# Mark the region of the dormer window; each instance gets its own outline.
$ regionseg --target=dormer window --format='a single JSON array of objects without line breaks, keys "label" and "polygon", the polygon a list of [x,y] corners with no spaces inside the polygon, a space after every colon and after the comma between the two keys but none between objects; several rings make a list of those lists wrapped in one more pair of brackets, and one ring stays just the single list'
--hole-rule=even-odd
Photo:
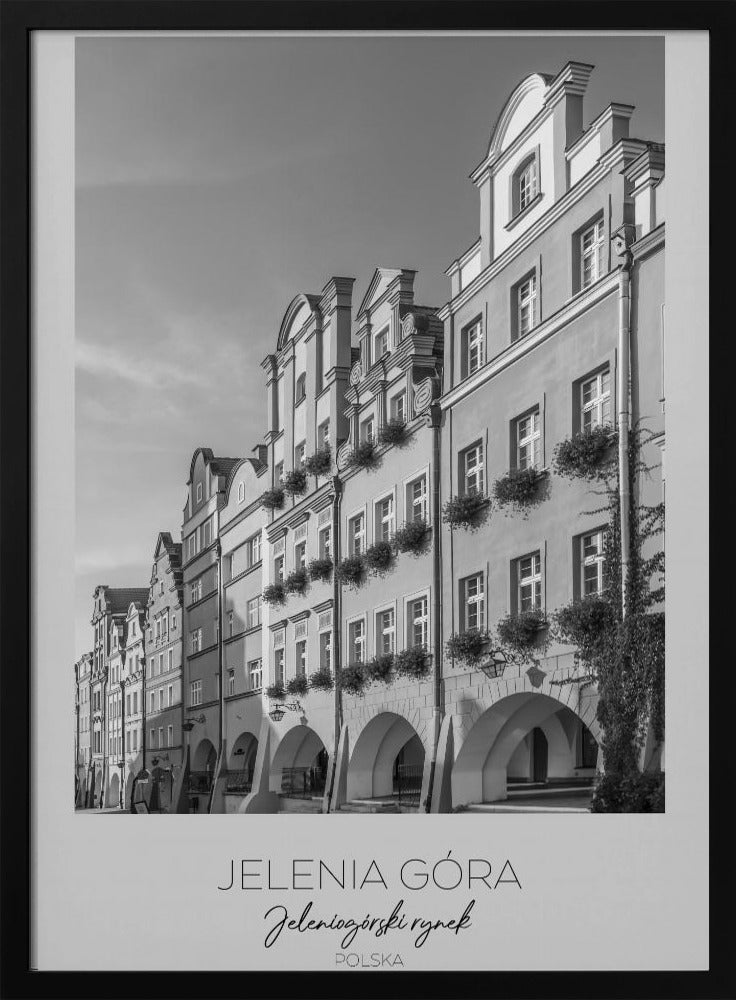
[{"label": "dormer window", "polygon": [[306,373],[301,373],[296,380],[295,397],[295,404],[299,403],[306,398]]},{"label": "dormer window", "polygon": [[511,220],[524,211],[533,203],[539,194],[539,165],[538,150],[523,160],[512,176],[511,183],[512,187],[511,194],[511,210],[510,214]]},{"label": "dormer window", "polygon": [[388,343],[389,335],[389,328],[387,327],[376,335],[374,347],[374,362],[378,360],[390,351]]}]

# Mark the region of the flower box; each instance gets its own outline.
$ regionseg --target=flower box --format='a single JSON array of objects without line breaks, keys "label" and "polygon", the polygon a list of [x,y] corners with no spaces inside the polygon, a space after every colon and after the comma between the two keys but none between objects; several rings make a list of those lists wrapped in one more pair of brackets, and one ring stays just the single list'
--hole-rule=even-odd
[{"label": "flower box", "polygon": [[554,471],[559,475],[568,478],[579,478],[591,480],[600,477],[612,463],[606,460],[609,455],[609,449],[617,442],[617,433],[612,427],[605,425],[586,429],[558,443],[554,451],[553,464]]},{"label": "flower box", "polygon": [[321,668],[312,674],[309,679],[310,688],[314,690],[327,691],[331,690],[334,686],[334,679],[330,670],[326,668]]},{"label": "flower box", "polygon": [[290,470],[284,477],[282,483],[284,490],[291,495],[296,495],[303,494],[307,488],[307,472],[302,468]]},{"label": "flower box", "polygon": [[268,509],[279,509],[284,506],[285,498],[284,490],[279,486],[277,486],[265,491],[262,495],[261,500],[262,505]]},{"label": "flower box", "polygon": [[402,420],[398,418],[392,418],[381,427],[378,434],[378,439],[381,444],[390,445],[396,445],[400,446],[404,444],[408,441],[408,433],[406,423]]},{"label": "flower box", "polygon": [[415,646],[404,649],[395,656],[395,671],[398,676],[414,679],[421,679],[427,676],[430,668],[428,650],[422,646]]},{"label": "flower box", "polygon": [[395,553],[391,543],[384,541],[379,541],[372,546],[366,549],[363,558],[365,565],[372,574],[377,575],[381,575],[389,570],[395,558]]},{"label": "flower box", "polygon": [[272,700],[283,700],[286,692],[282,682],[276,682],[268,686],[267,685],[265,692],[267,697]]},{"label": "flower box", "polygon": [[284,586],[286,593],[303,594],[307,588],[308,584],[308,575],[306,569],[301,568],[293,571],[286,578],[284,582]]},{"label": "flower box", "polygon": [[365,667],[367,675],[371,682],[388,684],[393,680],[395,659],[393,653],[377,654],[372,660],[368,661]]},{"label": "flower box", "polygon": [[375,443],[371,440],[366,440],[358,444],[348,456],[348,463],[354,467],[367,469],[375,467],[378,459]]},{"label": "flower box", "polygon": [[283,583],[279,582],[265,586],[262,596],[264,603],[271,605],[279,605],[285,603],[286,599],[286,592]]},{"label": "flower box", "polygon": [[514,507],[518,509],[524,509],[540,501],[539,484],[543,474],[534,467],[524,469],[512,469],[494,483],[493,492],[494,499],[499,507]]},{"label": "flower box", "polygon": [[489,646],[489,633],[485,630],[472,628],[461,632],[452,634],[446,644],[447,655],[471,665],[477,664]]},{"label": "flower box", "polygon": [[501,646],[511,651],[525,661],[531,658],[532,651],[538,649],[543,650],[548,645],[548,636],[540,634],[547,629],[549,623],[543,610],[539,609],[531,610],[509,615],[499,621],[496,629]]},{"label": "flower box", "polygon": [[394,539],[395,546],[399,552],[419,555],[425,551],[430,537],[430,527],[424,519],[407,522],[397,529]]},{"label": "flower box", "polygon": [[286,685],[286,693],[292,696],[303,696],[307,695],[309,688],[309,683],[306,675],[299,674],[289,680]]},{"label": "flower box", "polygon": [[361,555],[353,555],[345,558],[336,566],[335,570],[336,576],[340,583],[347,585],[354,589],[359,588],[365,582],[366,567]]},{"label": "flower box", "polygon": [[325,581],[330,579],[333,571],[333,563],[331,559],[327,558],[318,558],[311,561],[308,565],[307,570],[310,580],[315,581]]},{"label": "flower box", "polygon": [[348,694],[358,696],[362,694],[368,682],[368,679],[364,665],[360,663],[354,663],[342,668],[340,672],[340,679],[341,689]]},{"label": "flower box", "polygon": [[459,527],[464,529],[475,528],[483,521],[489,510],[489,499],[483,493],[473,492],[475,493],[460,494],[450,498],[444,503],[442,515],[443,522],[453,527]]},{"label": "flower box", "polygon": [[331,471],[332,465],[332,459],[331,450],[328,446],[317,450],[313,455],[306,458],[304,462],[304,468],[309,475],[315,476],[326,475]]}]

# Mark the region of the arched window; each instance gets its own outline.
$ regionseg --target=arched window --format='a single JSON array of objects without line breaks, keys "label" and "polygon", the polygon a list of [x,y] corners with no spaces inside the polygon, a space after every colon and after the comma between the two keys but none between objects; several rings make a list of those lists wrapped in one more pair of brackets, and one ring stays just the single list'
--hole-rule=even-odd
[{"label": "arched window", "polygon": [[511,205],[511,218],[522,212],[537,198],[540,189],[539,180],[539,166],[538,155],[536,151],[521,161],[512,176]]},{"label": "arched window", "polygon": [[298,376],[296,383],[295,398],[295,403],[301,402],[306,396],[306,373],[303,373]]},{"label": "arched window", "polygon": [[240,481],[238,484],[237,497],[238,503],[243,503],[245,496],[245,491],[244,482]]}]

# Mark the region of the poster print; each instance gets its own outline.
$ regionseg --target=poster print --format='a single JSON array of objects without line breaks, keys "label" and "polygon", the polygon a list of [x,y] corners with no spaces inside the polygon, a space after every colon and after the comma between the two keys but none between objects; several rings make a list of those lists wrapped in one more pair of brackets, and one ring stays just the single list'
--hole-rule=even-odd
[{"label": "poster print", "polygon": [[[663,38],[82,37],[74,43],[76,646],[70,666],[74,704],[74,830],[89,853],[120,843],[168,843],[148,883],[167,887],[161,914],[199,900],[217,931],[171,937],[178,968],[390,969],[603,968],[610,943],[599,940],[607,917],[580,919],[588,887],[549,863],[574,842],[577,874],[594,869],[601,846],[590,825],[605,822],[613,843],[639,845],[639,857],[621,854],[626,888],[613,910],[628,969],[702,962],[701,939],[652,959],[636,915],[622,928],[618,909],[637,891],[653,906],[678,899],[683,887],[663,889],[651,852],[672,805],[665,793],[665,620],[664,545],[666,190]],[[586,946],[565,946],[561,928],[546,926],[544,945],[532,956],[503,930],[550,914],[554,897]],[[134,925],[135,880],[123,862],[99,870],[99,890],[122,903],[116,920],[124,932]],[[126,968],[126,956],[101,946],[93,967]],[[159,954],[136,956],[145,968],[167,968]],[[489,934],[504,947],[478,948]],[[171,873],[190,867],[176,888]]]}]

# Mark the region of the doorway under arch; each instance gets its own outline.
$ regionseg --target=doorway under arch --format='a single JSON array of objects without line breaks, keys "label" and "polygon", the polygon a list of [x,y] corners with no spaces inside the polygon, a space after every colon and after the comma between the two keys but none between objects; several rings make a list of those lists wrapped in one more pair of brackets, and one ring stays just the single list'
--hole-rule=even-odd
[{"label": "doorway under arch", "polygon": [[120,780],[117,773],[113,772],[109,782],[106,802],[106,806],[109,808],[117,807],[120,803]]},{"label": "doorway under arch", "polygon": [[233,794],[247,794],[252,790],[252,786],[258,749],[258,740],[254,734],[243,731],[232,745],[228,758],[228,766],[226,791]]},{"label": "doorway under arch", "polygon": [[324,794],[327,775],[328,755],[323,742],[317,733],[309,727],[301,724],[291,727],[280,741],[272,760],[270,774],[270,790],[292,798],[317,798]]},{"label": "doorway under arch", "polygon": [[347,777],[347,800],[402,797],[402,792],[410,803],[417,805],[421,786],[425,756],[425,747],[414,727],[402,716],[392,712],[382,712],[369,721],[360,733],[350,758]]},{"label": "doorway under arch", "polygon": [[501,699],[484,712],[468,734],[454,763],[452,775],[452,797],[454,806],[472,803],[496,801],[506,799],[509,784],[527,782],[543,783],[562,779],[573,781],[590,772],[591,744],[597,746],[596,736],[568,706],[545,694],[521,692]]}]

